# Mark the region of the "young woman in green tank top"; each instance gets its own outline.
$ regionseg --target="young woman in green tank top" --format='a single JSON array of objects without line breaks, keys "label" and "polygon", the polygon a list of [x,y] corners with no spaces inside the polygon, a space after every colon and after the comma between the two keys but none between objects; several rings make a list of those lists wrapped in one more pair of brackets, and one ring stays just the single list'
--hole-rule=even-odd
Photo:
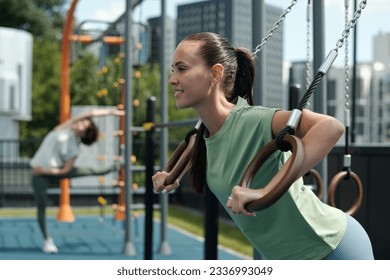
[{"label": "young woman in green tank top", "polygon": [[[177,46],[172,63],[172,71],[169,81],[174,90],[174,97],[178,108],[193,108],[203,123],[197,131],[194,149],[189,166],[183,173],[189,170],[192,177],[192,185],[197,193],[202,194],[206,183],[253,246],[267,259],[373,259],[371,243],[364,229],[356,220],[339,210],[320,201],[309,188],[304,185],[301,178],[294,182],[286,193],[275,203],[262,211],[252,212],[246,210],[245,205],[260,198],[258,189],[264,187],[289,158],[289,154],[281,151],[276,151],[253,179],[251,188],[244,188],[238,185],[245,168],[260,149],[273,139],[285,126],[292,112],[278,109],[253,106],[252,92],[255,72],[254,59],[250,52],[243,48],[235,48],[223,37],[213,33],[205,32],[188,36]],[[345,131],[343,125],[335,118],[304,109],[295,134],[302,142],[305,155],[304,162],[299,171],[299,178],[306,173],[326,156]],[[178,187],[180,178],[170,185],[163,184],[169,173],[164,171],[156,173],[153,177],[154,188],[158,191],[170,191]]]}]

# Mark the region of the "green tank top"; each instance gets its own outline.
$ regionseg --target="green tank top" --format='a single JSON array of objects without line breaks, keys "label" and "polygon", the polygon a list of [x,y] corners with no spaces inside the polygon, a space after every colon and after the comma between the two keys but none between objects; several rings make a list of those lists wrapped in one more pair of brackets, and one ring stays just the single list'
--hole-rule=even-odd
[{"label": "green tank top", "polygon": [[[309,187],[304,185],[302,178],[298,179],[282,197],[274,204],[265,210],[257,212],[255,217],[250,217],[232,214],[230,209],[226,208],[226,203],[233,187],[238,184],[248,164],[261,148],[272,140],[271,122],[276,109],[267,108],[260,106],[249,106],[244,99],[239,98],[236,105],[228,116],[219,132],[211,137],[205,139],[207,151],[207,183],[213,192],[239,228],[258,251],[267,259],[322,259],[337,247],[346,229],[346,218],[345,213],[322,202],[317,197]],[[251,187],[256,188],[264,187],[277,172],[291,153],[275,151],[263,165],[254,178]]]}]

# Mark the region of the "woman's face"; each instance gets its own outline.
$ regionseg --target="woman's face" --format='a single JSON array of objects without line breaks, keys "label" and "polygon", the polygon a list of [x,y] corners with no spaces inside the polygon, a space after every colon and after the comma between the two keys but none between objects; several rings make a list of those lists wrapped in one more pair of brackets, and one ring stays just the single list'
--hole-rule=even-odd
[{"label": "woman's face", "polygon": [[83,137],[85,132],[89,127],[91,124],[90,120],[88,119],[84,119],[77,121],[74,125],[74,130],[76,135],[80,137]]},{"label": "woman's face", "polygon": [[168,82],[174,87],[174,96],[176,100],[176,106],[179,108],[186,108],[191,107],[196,108],[202,105],[203,102],[206,102],[207,98],[210,94],[212,73],[198,54],[200,42],[190,41],[182,41],[177,47],[173,56],[172,71]]}]

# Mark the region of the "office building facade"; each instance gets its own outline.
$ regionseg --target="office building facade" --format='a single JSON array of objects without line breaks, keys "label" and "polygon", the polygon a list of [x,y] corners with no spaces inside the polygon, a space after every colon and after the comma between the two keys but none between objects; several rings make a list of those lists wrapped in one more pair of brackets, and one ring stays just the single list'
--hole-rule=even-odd
[{"label": "office building facade", "polygon": [[[177,7],[177,21],[176,44],[188,35],[199,32],[215,32],[225,37],[236,47],[244,47],[252,50],[252,0],[212,0],[180,5]],[[269,41],[262,51],[266,53],[266,70],[265,79],[267,83],[266,88],[266,95],[263,99],[265,104],[260,105],[275,107],[285,107],[287,104],[287,98],[283,89],[282,81],[283,73],[283,23]],[[270,30],[281,14],[282,10],[276,7],[265,5],[266,11],[266,30]]]}]

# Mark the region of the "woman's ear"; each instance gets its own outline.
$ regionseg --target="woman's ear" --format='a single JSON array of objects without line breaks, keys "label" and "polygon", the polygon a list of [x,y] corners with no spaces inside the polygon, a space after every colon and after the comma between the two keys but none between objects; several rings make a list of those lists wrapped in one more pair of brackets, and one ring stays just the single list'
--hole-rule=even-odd
[{"label": "woman's ear", "polygon": [[218,82],[222,79],[223,75],[223,73],[224,67],[220,64],[219,63],[212,66],[211,71],[212,75],[213,83],[217,83]]}]

